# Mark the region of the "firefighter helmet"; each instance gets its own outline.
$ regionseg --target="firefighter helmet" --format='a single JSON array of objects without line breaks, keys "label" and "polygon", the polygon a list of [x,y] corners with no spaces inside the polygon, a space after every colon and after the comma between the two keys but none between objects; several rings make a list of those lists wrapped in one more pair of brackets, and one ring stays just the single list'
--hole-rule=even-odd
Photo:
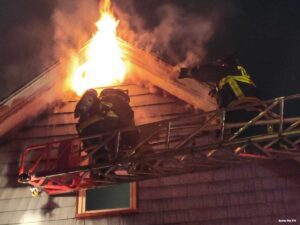
[{"label": "firefighter helmet", "polygon": [[120,97],[128,103],[130,102],[130,98],[129,97],[128,92],[127,90],[115,89],[111,88],[107,88],[107,89],[102,90],[99,96],[99,98],[101,98],[112,95],[116,95]]},{"label": "firefighter helmet", "polygon": [[88,89],[83,95],[80,100],[77,104],[75,108],[75,118],[79,117],[90,110],[95,103],[96,103],[98,99],[97,96],[97,91],[94,89]]}]

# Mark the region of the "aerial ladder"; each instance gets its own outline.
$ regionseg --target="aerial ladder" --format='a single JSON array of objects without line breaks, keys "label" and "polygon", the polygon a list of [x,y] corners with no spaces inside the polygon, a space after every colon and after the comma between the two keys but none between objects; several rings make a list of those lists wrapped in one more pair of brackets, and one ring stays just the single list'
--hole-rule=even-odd
[{"label": "aerial ladder", "polygon": [[[44,191],[50,195],[60,194],[125,182],[130,182],[194,172],[243,164],[256,160],[269,160],[300,159],[300,112],[295,116],[288,116],[286,107],[300,105],[300,94],[291,96],[275,98],[271,100],[243,106],[195,114],[119,130],[83,138],[75,138],[27,147],[22,153],[19,171],[19,182],[31,185],[34,189]],[[241,121],[234,123],[228,123],[226,119],[231,112],[241,112],[257,110],[254,117],[246,121]],[[140,139],[136,145],[130,147],[122,145],[122,133],[134,130],[138,130],[140,134]],[[83,148],[82,141],[96,139],[101,141],[91,147]],[[107,156],[107,160],[101,161],[94,159],[104,152]],[[106,153],[104,148],[110,143],[111,148]],[[256,131],[256,133],[248,132],[249,130]]]}]

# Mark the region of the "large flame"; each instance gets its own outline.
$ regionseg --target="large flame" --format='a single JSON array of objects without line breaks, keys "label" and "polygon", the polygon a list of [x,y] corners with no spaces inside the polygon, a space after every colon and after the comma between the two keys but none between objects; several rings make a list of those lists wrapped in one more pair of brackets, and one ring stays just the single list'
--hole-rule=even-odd
[{"label": "large flame", "polygon": [[117,34],[116,30],[119,22],[113,15],[110,9],[110,0],[105,0],[103,5],[100,8],[100,18],[96,24],[98,30],[92,39],[88,47],[86,54],[86,62],[78,67],[73,74],[71,84],[72,88],[78,95],[82,95],[87,89],[118,84],[122,82],[126,74],[126,67],[125,63],[122,59],[122,51],[118,43]]}]

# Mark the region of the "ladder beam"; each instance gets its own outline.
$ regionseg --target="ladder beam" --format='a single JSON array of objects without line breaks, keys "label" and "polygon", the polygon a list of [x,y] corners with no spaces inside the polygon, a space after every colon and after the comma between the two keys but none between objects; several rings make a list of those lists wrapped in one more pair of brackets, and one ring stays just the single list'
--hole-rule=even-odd
[{"label": "ladder beam", "polygon": [[[77,138],[34,146],[25,149],[22,155],[19,175],[28,174],[28,184],[41,188],[50,194],[56,194],[124,182],[128,182],[158,177],[167,176],[198,171],[250,162],[254,160],[276,160],[300,157],[300,117],[288,117],[285,113],[286,101],[300,101],[300,94],[289,97],[284,97],[247,106],[220,110],[176,118],[140,126],[123,129],[83,138]],[[227,123],[226,118],[227,114],[235,110],[252,110],[254,106],[262,109],[248,121],[242,121],[234,123]],[[145,134],[143,139],[133,147],[128,149],[122,145],[122,133],[135,130]],[[100,163],[93,159],[99,151],[103,151],[103,147],[110,142],[114,142],[115,146],[109,156],[107,161]],[[253,135],[246,133],[248,129],[266,126],[274,125],[271,133],[267,128]],[[81,148],[81,141],[102,140],[102,142],[86,149]],[[238,130],[234,134],[230,135],[232,129]],[[65,162],[62,166],[60,162]],[[68,154],[68,158],[64,158]]]},{"label": "ladder beam", "polygon": [[[272,140],[275,138],[281,137],[300,136],[300,129],[295,131],[284,132],[281,134],[276,134],[256,136],[249,138],[237,139],[233,141],[225,143],[218,143],[207,145],[201,146],[194,146],[186,148],[178,149],[173,149],[171,150],[167,149],[159,153],[145,155],[138,157],[129,157],[123,160],[117,160],[110,163],[102,163],[98,165],[90,166],[84,166],[76,168],[72,170],[66,171],[59,173],[55,172],[47,174],[45,173],[36,173],[34,177],[42,179],[58,176],[62,176],[67,173],[71,174],[85,171],[89,171],[97,169],[102,169],[111,167],[117,164],[126,164],[132,162],[151,161],[151,160],[168,158],[180,155],[184,155],[218,148],[227,148],[232,147],[239,146],[243,144],[259,143],[265,141]],[[286,154],[295,154],[300,157],[300,151],[296,153],[287,151]],[[273,152],[278,152],[282,153],[282,151],[270,150]]]}]

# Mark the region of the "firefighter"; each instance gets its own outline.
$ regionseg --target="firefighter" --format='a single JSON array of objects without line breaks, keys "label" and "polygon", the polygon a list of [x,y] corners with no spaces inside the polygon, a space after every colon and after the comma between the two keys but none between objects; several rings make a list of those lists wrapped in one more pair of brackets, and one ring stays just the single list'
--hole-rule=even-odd
[{"label": "firefighter", "polygon": [[76,106],[75,111],[75,118],[80,118],[76,127],[79,135],[83,137],[89,136],[112,130],[119,128],[120,120],[118,116],[110,107],[106,102],[101,102],[97,95],[96,90],[92,89],[86,91]]},{"label": "firefighter", "polygon": [[252,80],[250,76],[242,65],[240,65],[238,58],[233,54],[219,60],[215,63],[206,65],[201,65],[191,68],[182,68],[180,72],[180,78],[188,77],[192,77],[199,81],[206,82],[212,82],[216,84],[214,88],[216,89],[209,93],[217,97],[219,107],[230,107],[245,103],[259,102],[258,92],[255,84]]},{"label": "firefighter", "polygon": [[[134,115],[129,103],[130,100],[128,94],[123,91],[119,89],[104,89],[100,94],[98,98],[97,93],[94,89],[89,89],[91,90],[86,91],[76,106],[75,111],[75,118],[80,118],[76,127],[79,135],[82,137],[86,137],[127,127],[130,126],[134,126]],[[121,141],[122,145],[129,147],[133,146],[137,142],[138,134],[130,138],[126,138],[126,133],[122,133],[121,137]],[[102,139],[105,139],[105,135],[104,138],[94,138],[87,139],[83,141],[84,149],[94,145],[101,143]],[[111,140],[107,145],[103,147],[101,158],[104,158],[103,154],[108,154],[112,153],[111,150],[114,146],[115,142]],[[108,159],[106,156],[106,160]]]},{"label": "firefighter", "polygon": [[[238,58],[234,53],[221,59],[214,63],[205,65],[200,65],[190,68],[182,68],[180,72],[179,78],[190,77],[195,79],[200,82],[213,83],[214,89],[210,93],[211,96],[216,97],[218,104],[220,108],[227,108],[244,105],[252,103],[259,103],[260,101],[257,88],[255,84],[246,70],[239,62]],[[247,122],[256,116],[262,110],[259,108],[255,108],[250,110],[243,110],[245,109],[230,111],[226,113],[226,122],[234,123],[237,122]],[[252,135],[264,132],[265,129],[262,130],[249,128],[243,135]],[[233,133],[238,130],[232,129]]]},{"label": "firefighter", "polygon": [[[99,97],[101,101],[110,103],[113,111],[119,116],[120,120],[120,128],[124,128],[133,127],[135,126],[134,117],[134,112],[131,108],[129,102],[130,104],[130,99],[127,91],[125,91],[120,89],[116,89],[108,88],[109,89],[105,89],[100,93]],[[137,144],[139,137],[139,133],[137,130],[133,129],[125,132],[122,132],[122,144],[127,146],[128,147],[132,147]]]},{"label": "firefighter", "polygon": [[[77,131],[80,137],[84,138],[118,129],[120,124],[120,120],[118,116],[115,112],[111,110],[110,106],[105,103],[101,102],[97,95],[97,90],[91,89],[86,91],[77,104],[75,110],[75,118],[79,118],[78,122],[76,126]],[[113,148],[113,142],[109,142],[99,150],[93,156],[93,161],[96,162],[105,161],[109,160],[110,156],[111,148]],[[98,137],[88,138],[83,140],[83,148],[86,149],[90,147],[101,143],[108,136]]]}]

